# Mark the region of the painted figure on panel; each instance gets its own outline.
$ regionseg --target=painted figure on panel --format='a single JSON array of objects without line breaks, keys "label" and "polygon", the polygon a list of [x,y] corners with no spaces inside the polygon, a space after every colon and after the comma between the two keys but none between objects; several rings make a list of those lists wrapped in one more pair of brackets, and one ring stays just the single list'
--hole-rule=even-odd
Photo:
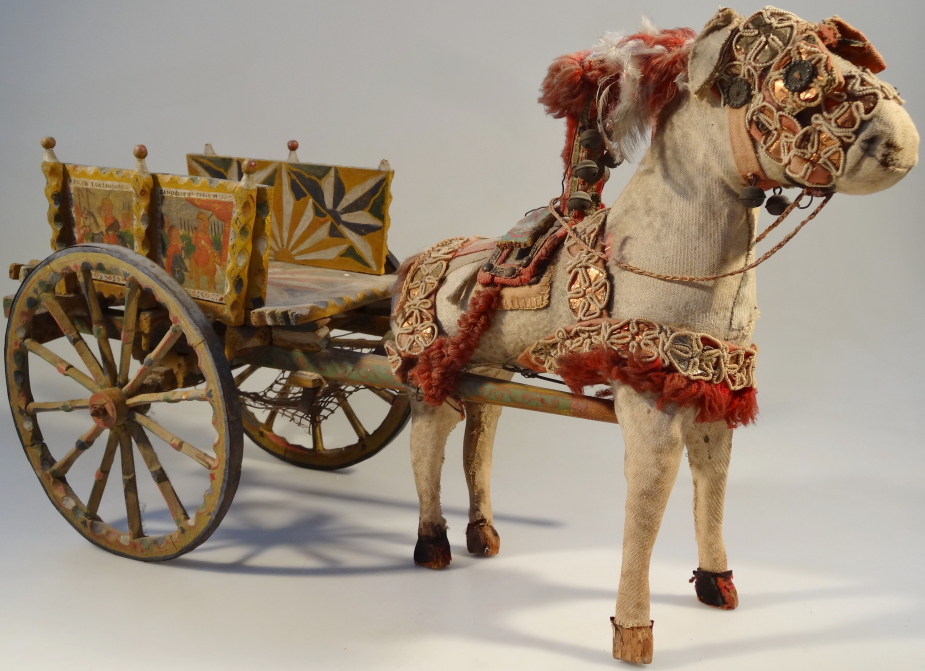
[{"label": "painted figure on panel", "polygon": [[133,193],[128,185],[113,183],[113,188],[101,188],[95,185],[91,186],[82,179],[72,179],[72,185],[74,201],[71,208],[74,217],[76,242],[81,243],[100,242],[132,248],[134,243],[132,230],[134,223],[132,211]]},{"label": "painted figure on panel", "polygon": [[[203,212],[198,212],[192,238],[194,249],[192,256],[190,268],[190,276],[196,288],[200,288],[211,291],[215,291],[215,278],[218,265],[220,261],[219,254],[213,247],[213,243],[210,231],[210,220],[207,214]],[[206,286],[201,286],[204,279]]]},{"label": "painted figure on panel", "polygon": [[228,240],[227,235],[233,215],[233,201],[230,193],[226,198],[202,198],[197,192],[189,191],[182,197],[171,195],[163,197],[160,203],[160,211],[163,222],[160,237],[160,256],[166,270],[188,290],[203,292],[199,297],[209,299],[216,299],[225,293],[223,266],[227,253]]},{"label": "painted figure on panel", "polygon": [[164,222],[166,234],[168,238],[164,260],[165,269],[178,283],[184,284],[188,270],[185,260],[184,245],[179,228],[170,226],[166,216]]}]

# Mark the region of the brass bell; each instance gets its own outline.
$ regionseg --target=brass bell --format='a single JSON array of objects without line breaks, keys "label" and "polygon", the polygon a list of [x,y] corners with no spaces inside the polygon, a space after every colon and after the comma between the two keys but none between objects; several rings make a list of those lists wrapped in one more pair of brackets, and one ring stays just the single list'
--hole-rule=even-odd
[{"label": "brass bell", "polygon": [[765,195],[763,190],[756,186],[749,186],[742,191],[738,197],[738,200],[744,205],[749,208],[756,208],[761,206],[765,200]]},{"label": "brass bell", "polygon": [[600,132],[594,128],[590,128],[580,133],[579,138],[579,143],[584,147],[590,149],[595,149],[601,146],[603,142],[603,138]]},{"label": "brass bell", "polygon": [[593,160],[587,159],[579,162],[573,167],[573,175],[590,184],[595,182],[598,180],[601,173],[600,166]]},{"label": "brass bell", "polygon": [[591,197],[587,192],[581,191],[577,191],[568,197],[567,206],[569,210],[577,210],[584,211],[590,208],[593,202]]},{"label": "brass bell", "polygon": [[780,194],[775,194],[769,197],[765,205],[766,210],[773,216],[781,216],[791,204],[790,200],[786,195]]}]

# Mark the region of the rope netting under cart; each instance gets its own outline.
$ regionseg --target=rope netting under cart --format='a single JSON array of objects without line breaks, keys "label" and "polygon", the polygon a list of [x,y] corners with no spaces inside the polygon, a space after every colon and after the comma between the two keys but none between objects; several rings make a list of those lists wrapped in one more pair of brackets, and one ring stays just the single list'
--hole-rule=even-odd
[{"label": "rope netting under cart", "polygon": [[[318,387],[304,388],[289,383],[290,371],[281,371],[270,385],[263,390],[255,391],[239,390],[239,398],[247,406],[255,410],[271,413],[274,419],[279,416],[285,417],[307,432],[311,431],[312,417],[317,424],[323,422],[334,413],[343,401],[362,388],[358,386],[342,385],[330,382]],[[345,333],[331,339],[331,344],[335,346],[361,352],[370,352],[378,345],[378,341],[370,341],[363,338],[357,338],[355,333]]]},{"label": "rope netting under cart", "polygon": [[317,422],[323,422],[335,412],[342,401],[360,389],[356,386],[344,386],[334,383],[329,383],[323,387],[303,388],[290,384],[288,380],[290,372],[284,371],[264,390],[254,392],[246,391],[239,391],[239,397],[245,405],[256,410],[266,412],[285,417],[306,431],[310,431],[312,418]]}]

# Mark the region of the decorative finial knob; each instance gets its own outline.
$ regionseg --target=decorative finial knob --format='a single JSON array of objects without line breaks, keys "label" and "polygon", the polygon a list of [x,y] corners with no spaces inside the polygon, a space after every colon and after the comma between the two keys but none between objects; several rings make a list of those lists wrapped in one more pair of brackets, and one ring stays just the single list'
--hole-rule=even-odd
[{"label": "decorative finial knob", "polygon": [[145,159],[148,155],[148,151],[145,145],[141,144],[137,144],[133,149],[133,154],[136,159],[141,160]]},{"label": "decorative finial knob", "polygon": [[297,150],[300,144],[295,140],[290,140],[287,144],[289,151],[287,161],[290,162],[298,163],[299,159],[297,155]]},{"label": "decorative finial knob", "polygon": [[56,140],[52,137],[48,136],[41,139],[41,146],[44,148],[43,163],[57,163],[58,161],[53,149],[56,145]]},{"label": "decorative finial knob", "polygon": [[256,186],[254,177],[253,176],[257,169],[257,161],[250,159],[243,159],[241,163],[241,172],[243,173],[241,181],[241,186],[248,189],[252,189]]}]

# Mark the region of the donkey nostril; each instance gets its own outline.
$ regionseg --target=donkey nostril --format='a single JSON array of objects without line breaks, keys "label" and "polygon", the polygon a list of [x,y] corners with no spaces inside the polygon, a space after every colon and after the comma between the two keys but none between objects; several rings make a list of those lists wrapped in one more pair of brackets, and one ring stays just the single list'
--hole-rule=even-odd
[{"label": "donkey nostril", "polygon": [[906,166],[902,165],[902,147],[890,140],[883,143],[882,150],[878,158],[878,162],[881,167],[888,170],[907,169],[912,166]]},{"label": "donkey nostril", "polygon": [[874,136],[867,137],[861,140],[860,147],[865,156],[871,157],[875,157],[878,148],[882,142],[882,137],[879,135],[872,135]]}]

